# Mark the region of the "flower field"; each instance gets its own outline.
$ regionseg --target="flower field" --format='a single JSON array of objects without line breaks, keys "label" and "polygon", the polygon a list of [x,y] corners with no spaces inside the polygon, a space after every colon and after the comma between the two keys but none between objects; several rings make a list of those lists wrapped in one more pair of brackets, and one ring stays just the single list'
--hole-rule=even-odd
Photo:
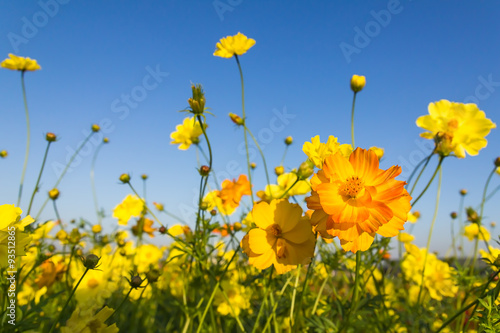
[{"label": "flower field", "polygon": [[[327,138],[317,135],[297,144],[291,136],[284,138],[284,154],[280,165],[267,165],[264,151],[246,121],[253,115],[245,110],[245,77],[252,75],[252,69],[244,66],[243,59],[251,53],[256,41],[240,33],[216,41],[213,55],[233,68],[241,83],[241,101],[227,117],[227,126],[236,128],[245,144],[244,172],[234,179],[218,179],[211,140],[220,133],[211,132],[210,122],[216,112],[201,84],[193,83],[178,125],[171,129],[171,144],[182,150],[196,150],[198,159],[181,168],[197,168],[196,218],[185,220],[171,212],[167,204],[150,200],[146,194],[147,175],[138,176],[117,172],[116,179],[129,193],[113,207],[99,208],[94,180],[94,165],[101,147],[110,142],[106,136],[94,152],[91,173],[96,219],[63,221],[58,213],[59,186],[79,151],[102,130],[98,124],[89,124],[90,131],[84,142],[76,149],[49,192],[40,191],[46,160],[61,139],[54,133],[45,133],[46,151],[37,174],[29,174],[27,168],[31,140],[29,102],[26,83],[42,66],[36,60],[11,54],[1,63],[2,71],[10,70],[19,72],[23,97],[18,108],[24,107],[28,135],[18,194],[9,202],[0,202],[0,332],[88,333],[147,332],[500,332],[500,238],[485,211],[499,199],[500,157],[487,149],[488,136],[497,126],[478,105],[445,100],[429,101],[428,112],[415,119],[423,137],[435,147],[413,170],[406,181],[401,180],[402,167],[383,156],[392,147],[360,147],[355,144],[356,104],[370,80],[358,74],[347,79],[344,94],[352,96],[350,141],[342,141],[333,133]],[[481,201],[464,203],[468,191],[461,190],[457,211],[450,214],[451,234],[445,236],[452,245],[447,255],[431,252],[430,246],[441,197],[443,174],[450,159],[463,160],[479,154],[491,155],[490,173],[484,174],[470,173],[483,187]],[[422,214],[433,216],[424,248],[416,246],[413,232]],[[283,161],[292,148],[303,156],[303,163],[289,166]],[[434,210],[420,212],[419,201],[425,197],[435,198]],[[41,213],[53,208],[55,219],[41,220]],[[259,152],[257,160],[250,159],[249,146],[256,145]],[[113,217],[114,226],[104,224],[105,210]],[[256,168],[264,168],[266,178],[257,181]],[[24,186],[27,177],[37,180],[34,189]],[[9,157],[9,151],[0,150],[0,163]],[[464,242],[472,243],[472,251],[465,251]],[[261,189],[254,184],[266,183]]]}]

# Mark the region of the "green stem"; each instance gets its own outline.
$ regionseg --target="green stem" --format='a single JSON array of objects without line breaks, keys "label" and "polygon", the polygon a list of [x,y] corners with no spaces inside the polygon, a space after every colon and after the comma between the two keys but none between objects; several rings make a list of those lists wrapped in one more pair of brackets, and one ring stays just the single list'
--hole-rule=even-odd
[{"label": "green stem", "polygon": [[432,151],[430,155],[426,158],[420,161],[415,168],[414,168],[407,181],[406,187],[408,187],[416,171],[420,168],[421,164],[425,162],[427,166],[427,164],[428,162],[434,153],[434,151]]},{"label": "green stem", "polygon": [[327,276],[323,282],[318,292],[318,294],[313,307],[311,314],[311,316],[314,316],[316,312],[319,301],[323,291],[330,276],[328,274]]},{"label": "green stem", "polygon": [[[481,202],[480,213],[477,224],[478,225],[478,229],[479,233],[481,231],[482,221],[484,210],[484,206],[486,198],[488,185],[492,177],[496,170],[496,166],[495,166],[488,176],[483,192],[482,200]],[[478,245],[479,241],[479,234],[476,238],[475,243],[473,255],[473,260],[470,268],[470,272],[471,274],[474,270],[477,258]],[[489,247],[487,243],[486,246],[488,250],[489,250]],[[486,242],[486,240],[483,235],[483,238]]]},{"label": "green stem", "polygon": [[[254,200],[251,170],[249,153],[249,149],[247,135],[247,128],[245,124],[244,131],[244,137],[246,153],[248,177],[250,185],[251,192],[252,206],[254,202]],[[239,60],[238,55],[235,54],[235,58],[237,63],[240,75],[241,84],[242,92],[242,117],[245,123],[246,123],[245,103],[244,90],[244,81],[242,69]]]},{"label": "green stem", "polygon": [[48,141],[48,142],[43,159],[41,167],[39,174],[34,190],[32,194],[26,215],[29,215],[30,213],[34,198],[39,189],[39,185],[44,168],[48,154],[49,149],[52,142],[53,141]]},{"label": "green stem", "polygon": [[434,173],[424,189],[420,194],[413,202],[411,205],[413,208],[415,205],[427,190],[430,186],[441,167],[441,165],[444,159],[444,157],[440,156],[438,164]]},{"label": "green stem", "polygon": [[91,165],[90,178],[95,209],[98,220],[98,222],[99,226],[102,222],[102,218],[98,203],[97,195],[94,176],[95,164],[97,157],[98,153],[103,145],[103,141],[97,148],[94,154]]},{"label": "green stem", "polygon": [[293,291],[292,301],[291,305],[290,314],[290,326],[293,327],[295,323],[294,322],[294,308],[297,291],[298,284],[302,266],[299,264],[297,268],[297,273]]},{"label": "green stem", "polygon": [[[79,153],[80,151],[86,144],[90,139],[95,132],[91,130],[91,132],[81,144],[77,149],[70,159],[68,163],[66,165],[55,184],[52,188],[57,188],[61,181],[64,176],[76,157]],[[35,218],[37,221],[39,217],[48,202],[49,198],[48,196],[47,198],[40,209]]]},{"label": "green stem", "polygon": [[54,328],[61,318],[64,312],[76,290],[86,274],[88,272],[89,268],[85,268],[87,269],[85,271],[76,285],[73,289],[70,295],[62,309],[59,313],[59,314],[57,318],[53,323],[50,330],[49,329],[49,333],[53,332]]},{"label": "green stem", "polygon": [[[205,129],[200,115],[198,115],[197,118],[208,146],[209,154],[209,172],[212,170],[213,158],[211,146],[210,142]],[[197,222],[199,221],[200,217],[201,209],[201,205],[207,185],[208,181],[208,175],[204,176],[202,176],[202,180],[203,184],[200,191],[200,196],[199,200],[198,211]]]},{"label": "green stem", "polygon": [[265,172],[266,176],[267,184],[270,185],[270,180],[267,165],[265,158],[265,156],[258,142],[252,133],[245,124],[245,128],[253,140],[262,158]]},{"label": "green stem", "polygon": [[287,152],[288,148],[288,145],[286,145],[283,156],[282,157],[280,164],[282,166],[284,162]]},{"label": "green stem", "polygon": [[[280,197],[279,199],[284,198],[288,193],[300,180],[298,176],[297,177],[297,178],[293,184],[287,189],[286,190]],[[269,193],[270,195],[272,194],[270,193]]]},{"label": "green stem", "polygon": [[437,216],[440,198],[441,187],[442,179],[442,170],[439,163],[438,168],[439,172],[438,185],[434,213],[429,232],[426,248],[426,252],[424,258],[421,280],[420,288],[417,300],[417,306],[420,302],[420,300],[423,288],[425,275],[426,265],[431,241],[431,237],[433,232],[433,230]]},{"label": "green stem", "polygon": [[25,176],[27,167],[28,160],[30,147],[30,123],[28,106],[27,101],[25,85],[24,76],[25,71],[23,70],[21,73],[21,82],[22,86],[23,98],[25,110],[26,119],[27,133],[27,139],[25,157],[23,167],[20,184],[18,196],[17,206],[19,207],[20,205]]},{"label": "green stem", "polygon": [[57,220],[59,221],[60,228],[64,231],[65,231],[62,220],[58,211],[56,203],[56,200],[52,200],[53,202],[53,206]]},{"label": "green stem", "polygon": [[133,289],[133,287],[131,287],[127,294],[119,305],[111,315],[106,321],[106,322],[111,323],[111,320],[113,317],[118,311],[122,306],[128,298]]},{"label": "green stem", "polygon": [[352,105],[351,116],[351,134],[352,144],[352,148],[355,149],[354,131],[354,118],[355,104],[357,93],[358,92],[354,92]]},{"label": "green stem", "polygon": [[[143,203],[146,210],[150,213],[157,223],[158,223],[162,226],[164,226],[156,216],[151,210],[148,206],[144,199],[141,198],[135,189],[129,181],[128,184],[129,185],[131,189],[138,198],[140,198]],[[177,240],[177,237],[175,237],[173,238]],[[167,230],[167,234],[169,234]]]},{"label": "green stem", "polygon": [[[424,160],[422,160],[426,162],[425,163],[422,168],[417,177],[414,183],[410,192],[410,195],[412,195],[420,178],[425,170],[430,160],[433,155],[433,153],[432,153]],[[415,168],[414,172],[416,170]],[[410,175],[413,176],[413,175],[414,174]],[[410,179],[411,181],[411,176]]]},{"label": "green stem", "polygon": [[252,330],[252,333],[255,333],[259,327],[259,323],[261,315],[267,301],[268,296],[271,291],[270,286],[272,282],[272,277],[274,269],[274,268],[275,267],[271,266],[267,285],[264,293],[264,297],[260,306],[259,311]]}]

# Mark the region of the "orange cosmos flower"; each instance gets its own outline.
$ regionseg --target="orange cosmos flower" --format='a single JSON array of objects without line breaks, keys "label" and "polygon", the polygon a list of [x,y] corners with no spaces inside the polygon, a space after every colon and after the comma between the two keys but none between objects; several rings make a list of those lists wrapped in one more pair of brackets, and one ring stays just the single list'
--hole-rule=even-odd
[{"label": "orange cosmos flower", "polygon": [[222,188],[219,193],[219,196],[222,200],[222,205],[227,208],[232,208],[234,209],[238,207],[240,202],[243,195],[250,195],[251,193],[250,183],[248,180],[246,175],[240,175],[238,181],[234,180],[232,181],[228,179],[222,182]]},{"label": "orange cosmos flower", "polygon": [[401,172],[401,167],[395,165],[387,170],[380,170],[377,155],[372,151],[358,148],[347,158],[338,152],[326,158],[322,169],[311,178],[312,195],[306,199],[308,208],[315,210],[310,219],[320,234],[327,234],[333,237],[338,237],[344,250],[354,252],[367,250],[373,242],[376,233],[385,237],[392,237],[397,235],[399,231],[404,229],[403,225],[407,220],[407,216],[411,208],[410,202],[411,198],[404,187],[406,183],[395,179]]},{"label": "orange cosmos flower", "polygon": [[314,254],[315,242],[315,236],[312,231],[308,216],[302,216],[302,208],[297,204],[290,204],[287,199],[280,199],[278,200],[272,200],[271,203],[261,202],[255,205],[251,213],[257,228],[251,229],[241,242],[242,249],[249,257],[249,263],[259,269],[265,269],[274,264],[274,266],[278,274],[283,274],[295,268],[299,264],[308,264]]}]

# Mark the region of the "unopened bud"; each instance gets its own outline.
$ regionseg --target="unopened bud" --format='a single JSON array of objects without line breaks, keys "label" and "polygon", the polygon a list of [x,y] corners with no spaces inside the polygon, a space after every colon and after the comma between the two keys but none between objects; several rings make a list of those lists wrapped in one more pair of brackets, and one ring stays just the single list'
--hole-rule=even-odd
[{"label": "unopened bud", "polygon": [[163,211],[164,209],[164,205],[161,203],[159,203],[153,202],[153,204],[158,211]]},{"label": "unopened bud", "polygon": [[366,80],[365,76],[353,75],[350,82],[351,90],[356,93],[361,91],[365,86],[366,84]]},{"label": "unopened bud", "polygon": [[212,209],[210,212],[211,215],[214,216],[218,213],[217,212],[215,209]]},{"label": "unopened bud", "polygon": [[151,269],[146,275],[146,277],[149,283],[152,283],[157,282],[161,274],[159,273],[161,272],[156,269]]},{"label": "unopened bud", "polygon": [[494,164],[496,167],[500,167],[500,157],[497,157],[494,162]]},{"label": "unopened bud", "polygon": [[1,150],[0,153],[0,157],[3,158],[7,157],[8,156],[8,152],[5,150]]},{"label": "unopened bud", "polygon": [[158,229],[161,234],[165,234],[167,231],[166,227],[164,226],[162,226]]},{"label": "unopened bud", "polygon": [[130,284],[131,288],[135,288],[136,289],[140,287],[143,281],[143,279],[138,276],[133,276],[130,281]]},{"label": "unopened bud", "polygon": [[256,166],[256,163],[252,162],[251,164],[250,162],[250,167],[252,170],[256,168],[257,164]]},{"label": "unopened bud", "polygon": [[141,177],[144,181],[145,180],[148,178],[148,175],[146,174],[142,174]]},{"label": "unopened bud", "polygon": [[56,188],[53,189],[48,192],[48,194],[50,199],[55,200],[59,197],[60,193],[58,189]]},{"label": "unopened bud", "polygon": [[239,222],[235,222],[233,226],[234,231],[238,231],[242,229],[242,224]]},{"label": "unopened bud", "polygon": [[121,175],[120,174],[119,180],[124,184],[126,184],[130,182],[130,175],[125,173]]},{"label": "unopened bud", "polygon": [[104,137],[103,139],[103,143],[109,143],[109,138],[108,137]]},{"label": "unopened bud", "polygon": [[103,230],[102,229],[101,225],[97,224],[93,226],[92,227],[92,232],[95,233],[99,233]]},{"label": "unopened bud", "polygon": [[240,126],[244,125],[244,120],[238,115],[233,113],[229,113],[229,116],[232,121],[237,125]]},{"label": "unopened bud", "polygon": [[99,132],[100,130],[100,126],[96,124],[93,124],[91,127],[92,131],[95,132]]},{"label": "unopened bud", "polygon": [[297,173],[297,177],[300,179],[304,180],[309,178],[314,172],[314,164],[308,159],[300,165],[298,170]]},{"label": "unopened bud", "polygon": [[83,261],[84,266],[89,269],[95,269],[97,266],[100,259],[97,255],[93,254],[89,254]]},{"label": "unopened bud", "polygon": [[458,215],[457,212],[453,212],[451,213],[450,214],[450,215],[452,219],[456,219]]},{"label": "unopened bud", "polygon": [[467,190],[465,189],[461,189],[459,193],[461,194],[459,195],[465,196],[467,194]]},{"label": "unopened bud", "polygon": [[192,85],[192,98],[188,98],[188,102],[191,108],[192,113],[196,115],[202,115],[205,109],[205,98],[203,90],[201,85],[199,84],[195,84],[197,85]]},{"label": "unopened bud", "polygon": [[285,141],[284,141],[287,146],[291,145],[293,143],[293,139],[292,136],[289,136],[285,138]]},{"label": "unopened bud", "polygon": [[50,132],[49,131],[46,135],[46,141],[51,142],[57,141],[56,140],[57,138],[55,134]]},{"label": "unopened bud", "polygon": [[420,218],[421,215],[419,211],[414,211],[413,214],[416,218]]},{"label": "unopened bud", "polygon": [[492,221],[490,224],[490,226],[491,228],[495,228],[496,227],[496,223]]},{"label": "unopened bud", "polygon": [[200,167],[199,171],[200,175],[204,177],[208,176],[210,172],[210,168],[208,166],[204,165]]},{"label": "unopened bud", "polygon": [[477,223],[479,218],[477,212],[471,207],[470,207],[466,209],[467,217],[467,218],[470,222]]},{"label": "unopened bud", "polygon": [[284,172],[284,167],[282,166],[277,166],[279,167],[275,167],[275,174],[278,176],[282,175]]}]

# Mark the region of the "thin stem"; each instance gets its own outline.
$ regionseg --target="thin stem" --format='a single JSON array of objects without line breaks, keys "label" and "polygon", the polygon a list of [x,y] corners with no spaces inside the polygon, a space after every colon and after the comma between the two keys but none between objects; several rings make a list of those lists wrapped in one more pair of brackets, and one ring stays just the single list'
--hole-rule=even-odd
[{"label": "thin stem", "polygon": [[53,202],[53,206],[57,220],[59,221],[59,224],[62,230],[65,231],[63,225],[62,220],[58,211],[57,207],[56,200],[52,200]]},{"label": "thin stem", "polygon": [[[138,198],[140,198],[143,203],[145,208],[146,208],[147,212],[149,212],[155,220],[157,222],[162,226],[164,226],[159,220],[156,216],[149,208],[144,199],[141,198],[135,189],[129,181],[128,184],[134,193]],[[173,239],[177,239],[176,237]],[[167,233],[168,235],[168,230]]]},{"label": "thin stem", "polygon": [[[208,146],[209,154],[209,173],[212,169],[213,157],[212,152],[211,145],[202,121],[202,117],[198,114],[197,119],[199,123]],[[200,189],[200,195],[198,209],[197,224],[197,228],[200,217],[200,213],[202,213],[203,214],[201,209],[201,205],[207,185],[208,181],[208,175],[204,176],[202,176],[202,180],[201,180],[203,184]]]},{"label": "thin stem", "polygon": [[438,164],[434,173],[424,189],[420,194],[413,202],[411,205],[413,208],[415,205],[427,190],[430,186],[441,167],[441,165],[444,159],[444,157],[440,156]]},{"label": "thin stem", "polygon": [[109,323],[111,322],[111,320],[113,317],[118,311],[122,306],[128,298],[133,289],[133,287],[131,287],[127,294],[119,305],[111,315],[106,321]]},{"label": "thin stem", "polygon": [[355,104],[357,93],[358,92],[354,92],[353,97],[352,107],[351,114],[351,134],[352,144],[352,148],[355,149],[354,131],[354,118]]},{"label": "thin stem", "polygon": [[438,185],[436,197],[435,208],[434,213],[429,232],[426,248],[426,252],[424,258],[421,280],[420,288],[417,300],[417,305],[419,304],[423,288],[425,275],[426,266],[431,240],[431,238],[433,230],[437,216],[440,198],[441,187],[442,181],[442,170],[439,163],[438,168],[439,172]]},{"label": "thin stem", "polygon": [[57,318],[53,323],[50,330],[49,329],[49,333],[53,332],[54,328],[61,318],[64,311],[68,305],[70,301],[76,290],[86,274],[89,270],[87,267],[85,271],[76,285],[73,289],[70,295],[62,309],[59,313],[59,314]]},{"label": "thin stem", "polygon": [[[63,171],[60,175],[54,186],[51,188],[57,188],[59,184],[76,157],[79,153],[80,151],[86,144],[90,139],[95,132],[91,131],[90,133],[77,149],[68,162],[65,167]],[[48,202],[49,198],[48,196],[47,198],[40,209],[35,218],[37,221],[39,217]]]},{"label": "thin stem", "polygon": [[21,201],[22,193],[24,182],[27,166],[29,154],[30,146],[30,124],[29,113],[26,94],[25,84],[24,77],[25,72],[24,69],[21,73],[21,80],[23,96],[24,105],[26,118],[27,134],[27,139],[25,157],[23,167],[20,184],[18,196],[17,206],[19,207]]},{"label": "thin stem", "polygon": [[[484,210],[484,206],[486,198],[488,185],[492,177],[496,170],[496,166],[495,166],[488,176],[483,192],[483,193],[480,210],[480,214],[477,223],[479,233],[482,233],[481,232],[482,221]],[[470,270],[471,274],[474,270],[477,258],[478,245],[479,241],[479,234],[476,238],[475,243],[473,255],[473,259]],[[486,247],[489,251],[489,248],[488,243]],[[486,240],[483,235],[481,235],[485,241],[487,241]]]},{"label": "thin stem", "polygon": [[270,185],[270,180],[267,165],[265,158],[265,156],[258,142],[250,130],[245,126],[246,131],[247,131],[250,135],[256,145],[257,148],[262,158],[265,172],[266,176],[267,184]]},{"label": "thin stem", "polygon": [[[417,185],[419,180],[426,168],[430,160],[433,155],[433,153],[432,153],[424,160],[422,160],[426,162],[425,163],[417,177],[414,183],[410,192],[410,195],[412,195],[414,190],[415,190],[416,186]],[[415,168],[414,172],[416,170]],[[412,175],[413,177],[413,172]],[[411,180],[411,177],[410,178]]]},{"label": "thin stem", "polygon": [[301,271],[301,265],[299,264],[297,268],[297,273],[294,287],[293,292],[291,307],[290,312],[290,324],[292,328],[294,325],[294,308],[297,290],[299,279]]},{"label": "thin stem", "polygon": [[[250,164],[249,149],[247,135],[247,128],[245,124],[244,131],[244,137],[246,153],[247,163],[248,177],[250,185],[252,204],[254,203],[254,199],[252,181],[251,168]],[[235,54],[235,58],[237,63],[240,75],[241,84],[242,92],[242,116],[245,123],[246,121],[245,105],[244,88],[244,81],[242,69],[239,60],[238,55]]]},{"label": "thin stem", "polygon": [[288,145],[286,145],[284,152],[284,153],[281,160],[280,165],[283,165],[288,149]]},{"label": "thin stem", "polygon": [[[267,302],[267,298],[269,294],[271,291],[270,286],[272,281],[272,277],[274,269],[273,266],[271,266],[267,285],[264,293],[264,297],[262,301],[262,303],[259,309],[259,311],[252,330],[252,333],[255,333],[259,327],[259,323],[262,312],[266,302]],[[277,305],[277,304],[278,303],[274,304]]]},{"label": "thin stem", "polygon": [[44,155],[41,167],[38,178],[36,182],[36,184],[30,200],[27,212],[27,215],[31,214],[30,213],[34,198],[39,189],[39,185],[44,168],[48,154],[49,149],[52,142],[53,141],[48,141],[48,142]]},{"label": "thin stem", "polygon": [[327,276],[323,282],[318,292],[318,294],[313,307],[311,314],[311,316],[314,316],[316,312],[317,307],[319,303],[320,298],[328,280],[329,280],[330,276],[328,274]]},{"label": "thin stem", "polygon": [[421,164],[425,162],[427,164],[430,159],[434,153],[434,151],[432,151],[430,155],[426,158],[420,161],[415,168],[414,168],[407,181],[407,185],[406,183],[405,187],[408,187],[415,173],[419,168],[421,165]]},{"label": "thin stem", "polygon": [[[297,178],[293,184],[287,189],[286,190],[280,197],[280,199],[285,197],[288,193],[300,180],[298,176],[297,177]],[[271,194],[271,193],[272,192],[268,193]]]},{"label": "thin stem", "polygon": [[95,209],[98,220],[98,222],[99,226],[102,222],[102,218],[98,203],[97,195],[94,176],[95,164],[97,157],[98,153],[102,147],[104,142],[101,142],[101,143],[97,148],[94,154],[91,165],[90,178]]}]

